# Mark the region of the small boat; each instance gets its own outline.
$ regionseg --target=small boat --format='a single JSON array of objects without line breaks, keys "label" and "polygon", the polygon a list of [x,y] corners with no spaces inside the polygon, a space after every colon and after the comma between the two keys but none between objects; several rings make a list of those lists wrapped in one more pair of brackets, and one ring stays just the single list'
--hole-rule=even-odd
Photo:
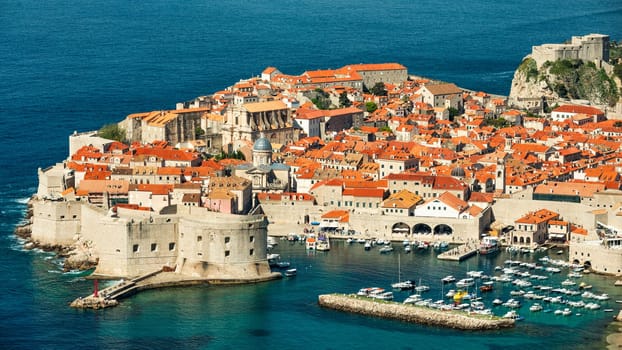
[{"label": "small boat", "polygon": [[418,292],[425,292],[430,290],[430,287],[428,286],[422,285],[418,285],[420,286],[416,286],[415,289]]},{"label": "small boat", "polygon": [[571,280],[567,279],[562,282],[561,283],[562,286],[572,286],[576,285],[576,282],[575,282]]},{"label": "small boat", "polygon": [[578,288],[581,289],[591,289],[592,287],[592,285],[589,285],[584,282],[582,282],[580,283]]},{"label": "small boat", "polygon": [[422,300],[421,296],[417,294],[413,294],[406,298],[403,303],[406,304],[414,304]]},{"label": "small boat", "polygon": [[564,316],[568,316],[572,315],[572,311],[568,308],[566,308],[562,311],[562,315]]},{"label": "small boat", "polygon": [[447,284],[448,283],[452,283],[456,281],[456,278],[454,276],[450,275],[447,276],[441,279],[443,283]]},{"label": "small boat", "polygon": [[480,292],[489,292],[493,290],[493,286],[489,284],[485,284],[487,285],[484,285],[480,287],[479,288]]},{"label": "small boat", "polygon": [[503,318],[506,318],[516,320],[521,320],[523,319],[516,311],[512,310],[510,311],[508,311],[505,315],[504,313]]},{"label": "small boat", "polygon": [[535,303],[531,306],[529,307],[530,311],[535,312],[541,311],[543,308],[539,303]]},{"label": "small boat", "polygon": [[392,246],[384,246],[380,248],[379,251],[382,254],[389,253],[393,251],[394,250]]},{"label": "small boat", "polygon": [[407,290],[411,290],[415,288],[415,283],[412,281],[409,280],[405,281],[398,282],[391,284],[391,285],[394,290],[398,290],[402,291]]},{"label": "small boat", "polygon": [[456,293],[456,291],[452,289],[448,291],[445,295],[445,297],[449,298],[453,298]]},{"label": "small boat", "polygon": [[353,243],[355,241],[351,238],[347,238],[349,239],[346,239],[346,243],[349,244]]},{"label": "small boat", "polygon": [[482,238],[482,240],[478,249],[479,254],[484,255],[488,254],[492,254],[498,252],[499,250],[498,237],[487,236]]},{"label": "small boat", "polygon": [[369,295],[372,298],[380,300],[393,300],[393,293],[389,291],[387,292],[385,292],[373,293]]},{"label": "small boat", "polygon": [[291,277],[296,276],[297,272],[297,269],[293,268],[289,269],[287,269],[284,273],[285,276],[287,277]]},{"label": "small boat", "polygon": [[428,249],[429,247],[429,243],[428,243],[424,241],[420,241],[418,245],[418,249]]},{"label": "small boat", "polygon": [[276,267],[281,268],[285,268],[290,267],[290,262],[286,261],[280,261],[276,262]]},{"label": "small boat", "polygon": [[359,238],[358,240],[357,238],[357,243],[363,244],[367,242],[365,239],[361,238]]},{"label": "small boat", "polygon": [[474,283],[475,283],[473,278],[465,278],[463,279],[462,279],[457,282],[456,281],[456,286],[460,288],[465,288],[474,285]]},{"label": "small boat", "polygon": [[616,300],[616,303],[618,303],[622,304],[622,300]]},{"label": "small boat", "polygon": [[502,303],[504,302],[500,299],[494,299],[492,302],[492,304],[496,306],[504,304]]},{"label": "small boat", "polygon": [[370,250],[372,246],[370,241],[366,241],[365,243],[364,241],[364,249],[366,250]]},{"label": "small boat", "polygon": [[308,236],[305,241],[307,250],[315,250],[316,248],[317,241],[315,236],[313,235]]},{"label": "small boat", "polygon": [[411,247],[409,246],[404,246],[404,252],[406,253],[410,253],[411,251]]},{"label": "small boat", "polygon": [[563,254],[565,252],[562,250],[558,250],[556,253],[559,255]]}]

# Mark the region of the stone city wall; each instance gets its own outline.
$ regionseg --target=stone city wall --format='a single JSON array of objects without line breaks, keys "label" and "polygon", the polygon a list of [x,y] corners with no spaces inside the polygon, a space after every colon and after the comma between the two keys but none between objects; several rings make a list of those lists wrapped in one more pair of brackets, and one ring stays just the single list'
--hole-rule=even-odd
[{"label": "stone city wall", "polygon": [[80,232],[81,203],[76,202],[39,200],[33,200],[33,211],[32,240],[43,245],[62,245],[67,246],[73,244],[74,240],[74,236]]}]

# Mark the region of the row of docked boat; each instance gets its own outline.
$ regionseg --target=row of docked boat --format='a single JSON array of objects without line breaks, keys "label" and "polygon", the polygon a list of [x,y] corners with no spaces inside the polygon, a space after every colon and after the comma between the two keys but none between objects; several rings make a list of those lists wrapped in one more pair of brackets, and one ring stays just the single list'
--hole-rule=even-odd
[{"label": "row of docked boat", "polygon": [[389,291],[385,291],[385,289],[378,287],[370,287],[366,288],[361,288],[357,293],[358,296],[362,296],[380,300],[393,300],[393,292]]}]

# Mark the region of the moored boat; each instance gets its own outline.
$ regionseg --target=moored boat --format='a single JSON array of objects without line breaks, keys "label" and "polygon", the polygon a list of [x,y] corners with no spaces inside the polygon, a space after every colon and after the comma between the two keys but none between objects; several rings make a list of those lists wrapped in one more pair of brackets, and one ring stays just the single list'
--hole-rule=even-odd
[{"label": "moored boat", "polygon": [[285,276],[288,277],[292,277],[297,275],[297,269],[293,268],[289,269],[287,269],[284,273]]},{"label": "moored boat", "polygon": [[499,251],[499,245],[498,238],[496,237],[488,236],[484,236],[482,240],[478,249],[479,253],[483,255],[495,253]]}]

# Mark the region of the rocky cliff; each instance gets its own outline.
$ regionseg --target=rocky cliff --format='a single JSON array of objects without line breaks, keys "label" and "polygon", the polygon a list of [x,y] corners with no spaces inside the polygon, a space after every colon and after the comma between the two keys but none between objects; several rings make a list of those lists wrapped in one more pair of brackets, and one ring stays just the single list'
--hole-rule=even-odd
[{"label": "rocky cliff", "polygon": [[526,57],[516,70],[513,79],[510,94],[510,99],[516,106],[524,108],[541,108],[540,102],[544,99],[550,102],[567,99],[577,99],[588,100],[591,104],[612,106],[617,102],[620,95],[618,87],[613,77],[607,74],[603,68],[599,68],[593,63],[580,60],[561,60],[554,62],[545,62],[539,70],[534,59]]}]

